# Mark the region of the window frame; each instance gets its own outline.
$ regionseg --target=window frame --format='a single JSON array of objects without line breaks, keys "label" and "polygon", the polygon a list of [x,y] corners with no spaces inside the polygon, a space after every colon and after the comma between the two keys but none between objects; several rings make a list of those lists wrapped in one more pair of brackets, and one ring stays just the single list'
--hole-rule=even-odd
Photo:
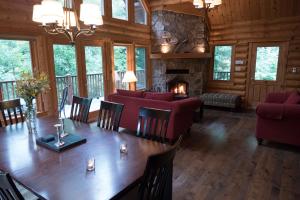
[{"label": "window frame", "polygon": [[110,12],[111,16],[110,16],[112,20],[118,21],[121,22],[131,22],[132,20],[132,9],[133,9],[135,8],[131,8],[134,6],[132,2],[134,1],[132,0],[127,0],[127,19],[125,19],[115,18],[113,15],[113,1],[115,0],[110,0]]},{"label": "window frame", "polygon": [[140,89],[137,89],[136,82],[135,85],[135,89],[138,90],[146,90],[150,84],[149,85],[148,74],[150,74],[149,67],[150,69],[149,65],[150,67],[149,60],[149,47],[145,45],[136,44],[136,46],[135,44],[133,49],[134,57],[134,71],[136,74],[136,54],[135,52],[136,48],[145,48],[146,52],[145,53],[145,80],[146,78],[145,83],[145,87]]},{"label": "window frame", "polygon": [[[232,83],[233,79],[234,70],[235,60],[235,44],[229,43],[223,43],[221,44],[214,44],[212,47],[212,58],[210,74],[210,81],[226,83]],[[215,54],[215,47],[218,46],[231,46],[232,48],[231,53],[231,57],[230,74],[230,79],[228,80],[215,80],[214,77],[214,70]]]},{"label": "window frame", "polygon": [[149,22],[149,13],[148,13],[146,8],[145,7],[144,2],[143,4],[143,0],[139,0],[141,4],[142,8],[143,7],[146,17],[145,23],[140,23],[136,22],[135,11],[134,0],[132,0],[133,8],[133,23],[139,25],[148,26]]}]

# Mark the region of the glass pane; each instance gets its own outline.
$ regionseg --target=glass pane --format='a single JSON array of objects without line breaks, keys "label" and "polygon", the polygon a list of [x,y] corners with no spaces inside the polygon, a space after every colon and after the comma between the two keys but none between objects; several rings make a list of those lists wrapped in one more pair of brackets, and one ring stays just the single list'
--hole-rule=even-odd
[{"label": "glass pane", "polygon": [[63,91],[64,87],[68,87],[68,96],[64,112],[66,117],[69,117],[71,105],[72,103],[72,96],[74,95],[78,96],[78,84],[77,73],[76,54],[75,47],[71,45],[53,45],[54,55],[55,72],[56,80],[56,87],[57,91],[58,105],[60,105]]},{"label": "glass pane", "polygon": [[103,72],[103,68],[102,51],[102,47],[86,46],[85,49],[86,68],[87,78],[86,76],[87,81],[87,85],[88,97],[93,99],[91,106],[91,111],[98,110],[100,105],[101,100],[104,100],[104,93]]},{"label": "glass pane", "polygon": [[128,20],[128,4],[127,0],[112,0],[112,17],[115,18],[124,20]]},{"label": "glass pane", "polygon": [[215,46],[214,61],[214,70],[213,79],[216,80],[230,80],[231,65],[232,51],[232,46]]},{"label": "glass pane", "polygon": [[30,47],[30,41],[12,40],[0,40],[0,74],[1,72],[0,81],[0,85],[2,90],[2,94],[3,100],[7,100],[17,98],[16,93],[15,86],[15,80],[19,79],[22,72],[32,73],[32,65]]},{"label": "glass pane", "polygon": [[105,13],[104,8],[104,0],[83,0],[83,3],[91,3],[99,5],[101,10],[102,15],[104,16]]},{"label": "glass pane", "polygon": [[279,47],[258,47],[257,50],[256,61],[255,76],[255,80],[262,80],[271,81],[275,81],[277,77],[277,72],[279,57]]},{"label": "glass pane", "polygon": [[115,88],[118,89],[127,89],[127,85],[129,84],[122,83],[123,78],[125,73],[127,69],[127,47],[123,46],[114,46],[114,64],[115,74],[114,72],[115,80]]},{"label": "glass pane", "polygon": [[145,89],[146,87],[146,48],[137,48],[135,49],[136,63],[136,72],[137,80],[138,80],[136,84],[136,88],[139,89]]},{"label": "glass pane", "polygon": [[144,24],[146,25],[147,23],[147,14],[144,8],[142,2],[141,4],[141,0],[134,0],[134,4],[135,18],[135,23]]}]

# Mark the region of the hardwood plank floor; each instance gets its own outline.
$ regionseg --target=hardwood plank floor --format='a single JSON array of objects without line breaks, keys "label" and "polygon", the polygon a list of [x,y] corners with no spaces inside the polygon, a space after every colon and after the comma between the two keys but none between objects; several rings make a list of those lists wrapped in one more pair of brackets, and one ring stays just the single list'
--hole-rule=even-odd
[{"label": "hardwood plank floor", "polygon": [[255,137],[255,129],[256,119],[254,113],[234,113],[223,111],[218,111],[207,109],[201,122],[193,125],[190,136],[186,137],[176,156],[174,163],[173,190],[173,200],[208,200],[217,199],[240,200],[249,199],[257,200],[274,199],[285,200],[300,199],[300,148],[283,145],[268,143],[258,147]]}]

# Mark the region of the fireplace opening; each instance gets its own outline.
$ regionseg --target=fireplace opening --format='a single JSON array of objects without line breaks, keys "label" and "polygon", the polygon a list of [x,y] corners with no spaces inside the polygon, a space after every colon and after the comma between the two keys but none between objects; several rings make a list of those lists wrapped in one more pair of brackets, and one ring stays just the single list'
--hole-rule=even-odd
[{"label": "fireplace opening", "polygon": [[170,80],[172,81],[167,82],[167,87],[168,91],[174,93],[176,98],[187,98],[189,95],[189,83],[183,80],[175,78],[176,79]]}]

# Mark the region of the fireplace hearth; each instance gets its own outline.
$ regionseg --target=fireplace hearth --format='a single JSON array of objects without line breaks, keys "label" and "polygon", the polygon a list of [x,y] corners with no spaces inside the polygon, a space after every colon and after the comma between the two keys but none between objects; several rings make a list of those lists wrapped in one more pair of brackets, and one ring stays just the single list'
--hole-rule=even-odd
[{"label": "fireplace hearth", "polygon": [[189,97],[189,83],[181,79],[175,78],[167,82],[167,90],[175,94],[175,98],[185,98]]}]

